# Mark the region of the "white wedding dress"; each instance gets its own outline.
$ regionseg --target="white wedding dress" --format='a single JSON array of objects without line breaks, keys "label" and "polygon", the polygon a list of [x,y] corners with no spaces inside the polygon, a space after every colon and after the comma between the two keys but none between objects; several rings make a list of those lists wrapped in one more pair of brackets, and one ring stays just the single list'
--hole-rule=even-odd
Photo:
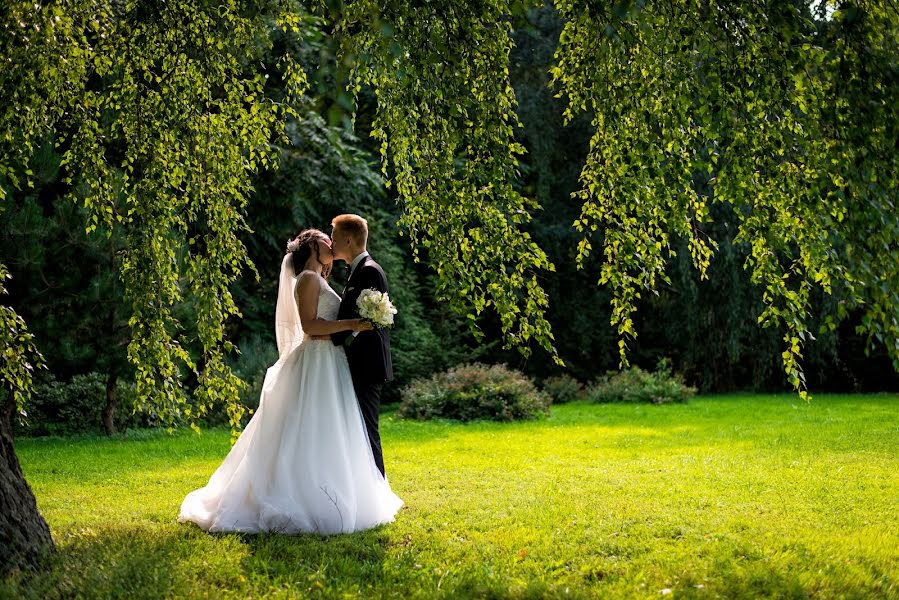
[{"label": "white wedding dress", "polygon": [[[393,492],[375,464],[354,390],[344,349],[327,340],[313,340],[303,336],[293,291],[297,279],[293,277],[290,253],[283,260],[276,323],[280,358],[266,373],[258,409],[219,468],[204,487],[188,494],[181,505],[178,522],[193,522],[206,531],[266,532],[335,534],[359,531],[392,521],[403,502]],[[310,271],[320,282],[318,317],[335,320],[341,299],[321,276]]]}]

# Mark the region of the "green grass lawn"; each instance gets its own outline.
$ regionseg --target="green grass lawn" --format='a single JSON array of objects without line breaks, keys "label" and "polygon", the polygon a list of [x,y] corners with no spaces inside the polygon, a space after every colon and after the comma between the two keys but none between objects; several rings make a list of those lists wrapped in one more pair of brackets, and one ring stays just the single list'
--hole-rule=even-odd
[{"label": "green grass lawn", "polygon": [[534,423],[472,425],[402,422],[387,415],[381,420],[390,485],[407,503],[395,523],[369,532],[325,538],[316,536],[209,534],[175,521],[183,495],[204,484],[227,451],[229,440],[225,430],[177,433],[139,432],[115,439],[19,439],[18,454],[59,549],[43,571],[31,576],[17,574],[0,583],[0,597],[306,597],[661,597],[899,597],[899,396],[828,396],[818,395],[808,406],[793,396],[700,397],[685,406],[581,405],[554,406],[551,418]]}]

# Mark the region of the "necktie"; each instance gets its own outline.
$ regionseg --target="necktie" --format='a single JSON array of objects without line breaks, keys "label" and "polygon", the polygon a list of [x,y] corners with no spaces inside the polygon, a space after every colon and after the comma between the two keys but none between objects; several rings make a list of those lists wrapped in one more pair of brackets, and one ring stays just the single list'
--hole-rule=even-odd
[{"label": "necktie", "polygon": [[351,264],[347,263],[346,267],[345,276],[345,282],[343,291],[341,295],[342,296],[346,295],[346,291],[350,277],[352,269]]}]

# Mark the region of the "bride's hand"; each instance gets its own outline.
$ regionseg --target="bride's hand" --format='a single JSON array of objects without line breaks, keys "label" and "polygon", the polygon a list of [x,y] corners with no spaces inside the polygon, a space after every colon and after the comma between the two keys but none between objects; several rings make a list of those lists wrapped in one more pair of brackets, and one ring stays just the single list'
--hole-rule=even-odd
[{"label": "bride's hand", "polygon": [[352,330],[356,332],[360,332],[369,331],[373,329],[373,325],[368,321],[364,319],[352,319]]}]

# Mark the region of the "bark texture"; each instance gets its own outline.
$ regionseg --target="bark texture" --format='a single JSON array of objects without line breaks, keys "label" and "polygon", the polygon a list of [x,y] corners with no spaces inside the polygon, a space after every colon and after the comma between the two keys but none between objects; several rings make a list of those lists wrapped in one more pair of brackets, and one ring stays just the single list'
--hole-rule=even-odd
[{"label": "bark texture", "polygon": [[111,374],[107,377],[106,386],[106,403],[103,414],[103,424],[106,435],[111,436],[117,432],[115,424],[115,413],[118,401],[116,389],[117,377],[115,374]]},{"label": "bark texture", "polygon": [[[23,475],[14,447],[8,419],[4,417],[0,423],[0,573],[4,574],[15,568],[29,568],[36,567],[42,556],[54,549],[49,527],[38,511],[35,498]],[[4,406],[4,414],[8,407]]]}]

